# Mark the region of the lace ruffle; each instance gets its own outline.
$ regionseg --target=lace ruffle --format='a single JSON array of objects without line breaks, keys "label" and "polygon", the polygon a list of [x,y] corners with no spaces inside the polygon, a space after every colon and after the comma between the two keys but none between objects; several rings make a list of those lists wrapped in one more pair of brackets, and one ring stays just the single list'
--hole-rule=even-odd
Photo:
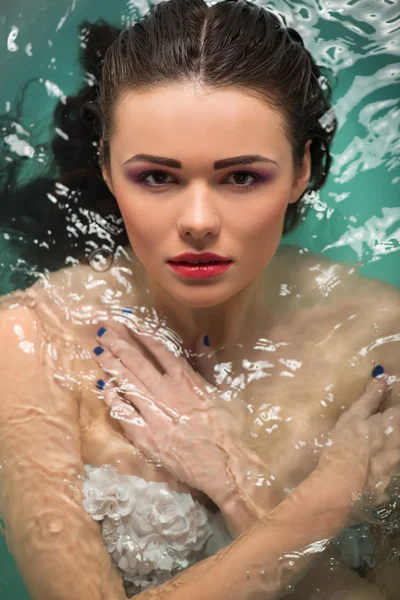
[{"label": "lace ruffle", "polygon": [[167,484],[147,481],[132,475],[120,475],[114,467],[107,465],[97,468],[86,465],[86,476],[83,489],[85,498],[83,504],[86,511],[96,520],[101,522],[102,536],[115,565],[121,570],[130,596],[150,587],[162,583],[197,561],[212,554],[229,543],[231,539],[222,518],[212,514],[189,494],[172,491]]}]

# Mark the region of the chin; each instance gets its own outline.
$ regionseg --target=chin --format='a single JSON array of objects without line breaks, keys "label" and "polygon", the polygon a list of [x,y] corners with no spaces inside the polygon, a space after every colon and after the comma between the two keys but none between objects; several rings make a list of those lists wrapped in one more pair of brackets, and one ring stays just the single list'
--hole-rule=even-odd
[{"label": "chin", "polygon": [[227,300],[212,301],[208,301],[205,299],[204,301],[192,299],[189,300],[184,298],[179,299],[177,298],[178,301],[182,304],[190,308],[213,308],[211,307],[217,306],[221,304]]},{"label": "chin", "polygon": [[186,292],[188,293],[178,293],[177,288],[169,290],[170,295],[176,299],[176,301],[190,308],[211,308],[222,304],[230,300],[239,290],[217,290],[217,286],[206,286],[202,289],[198,286],[192,286],[194,287]]}]

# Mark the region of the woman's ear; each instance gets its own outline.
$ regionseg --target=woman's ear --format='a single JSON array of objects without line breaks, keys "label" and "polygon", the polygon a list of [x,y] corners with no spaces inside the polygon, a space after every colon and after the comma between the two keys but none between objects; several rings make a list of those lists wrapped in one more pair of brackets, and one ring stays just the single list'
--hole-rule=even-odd
[{"label": "woman's ear", "polygon": [[292,189],[291,196],[288,204],[296,203],[306,190],[310,180],[311,174],[311,160],[310,147],[313,140],[308,140],[306,143],[302,162],[301,167],[297,170],[296,175]]},{"label": "woman's ear", "polygon": [[113,187],[112,182],[109,164],[105,164],[103,157],[105,155],[103,154],[104,148],[104,143],[102,139],[100,139],[99,144],[99,163],[101,168],[102,176],[108,188],[112,195],[114,195]]}]

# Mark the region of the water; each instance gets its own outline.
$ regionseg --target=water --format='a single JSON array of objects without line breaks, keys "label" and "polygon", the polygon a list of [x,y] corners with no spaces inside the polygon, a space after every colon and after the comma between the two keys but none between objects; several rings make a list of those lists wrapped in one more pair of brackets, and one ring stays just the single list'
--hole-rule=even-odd
[{"label": "water", "polygon": [[[366,263],[362,273],[399,285],[399,271],[396,267],[396,250],[399,246],[399,108],[398,104],[400,71],[399,63],[398,9],[395,2],[321,2],[295,3],[283,1],[265,5],[275,9],[285,16],[288,24],[298,29],[318,63],[332,69],[335,81],[334,103],[339,122],[339,128],[333,148],[334,162],[328,182],[303,227],[285,239],[283,243],[297,243],[335,259]],[[81,0],[60,2],[40,0],[34,4],[20,1],[2,9],[0,26],[5,45],[0,56],[3,72],[7,73],[7,84],[0,89],[0,112],[3,116],[3,160],[24,163],[19,175],[20,184],[49,168],[49,138],[54,134],[49,117],[57,97],[74,93],[83,79],[76,60],[79,44],[77,26],[83,19],[94,20],[100,17],[118,25],[130,22],[149,5],[146,0],[142,2],[119,0],[112,4]],[[0,292],[7,292],[18,286],[27,269],[18,261],[23,247],[30,261],[45,240],[27,239],[23,232],[14,230],[9,212],[2,207],[3,234],[0,239],[5,272],[0,285]],[[23,102],[21,99],[21,86],[28,83]]]},{"label": "water", "polygon": [[[297,243],[311,251],[319,252],[335,260],[362,264],[361,273],[400,287],[399,253],[400,241],[400,122],[399,9],[395,1],[344,0],[296,2],[258,2],[285,15],[288,24],[299,31],[317,63],[331,69],[335,80],[334,106],[340,124],[333,147],[334,162],[328,181],[305,221],[296,232],[285,238],[284,244]],[[0,53],[0,65],[8,83],[0,88],[0,108],[3,152],[0,163],[2,171],[8,162],[21,164],[17,182],[22,185],[38,174],[51,172],[49,140],[54,134],[62,136],[63,132],[53,130],[50,117],[57,98],[74,93],[84,77],[79,68],[77,52],[84,39],[79,39],[77,26],[83,19],[94,20],[100,17],[116,25],[127,24],[148,10],[148,1],[116,0],[112,3],[92,0],[17,0],[3,3],[0,13],[0,30],[3,43]],[[47,265],[42,263],[43,248],[51,250],[50,239],[38,239],[15,227],[11,207],[2,206],[0,236],[1,294],[7,293],[30,281],[35,270]],[[0,598],[22,600],[29,598],[2,540],[0,540]],[[23,98],[20,87],[28,82]],[[27,207],[36,200],[30,198],[25,201]]]}]

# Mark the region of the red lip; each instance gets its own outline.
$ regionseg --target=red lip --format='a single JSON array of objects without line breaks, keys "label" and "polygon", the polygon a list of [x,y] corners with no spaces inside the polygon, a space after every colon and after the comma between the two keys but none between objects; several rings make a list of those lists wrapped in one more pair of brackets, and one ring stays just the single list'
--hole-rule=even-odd
[{"label": "red lip", "polygon": [[180,262],[201,261],[205,261],[228,262],[232,262],[231,260],[225,257],[209,252],[203,253],[184,253],[169,260],[168,262]]}]

